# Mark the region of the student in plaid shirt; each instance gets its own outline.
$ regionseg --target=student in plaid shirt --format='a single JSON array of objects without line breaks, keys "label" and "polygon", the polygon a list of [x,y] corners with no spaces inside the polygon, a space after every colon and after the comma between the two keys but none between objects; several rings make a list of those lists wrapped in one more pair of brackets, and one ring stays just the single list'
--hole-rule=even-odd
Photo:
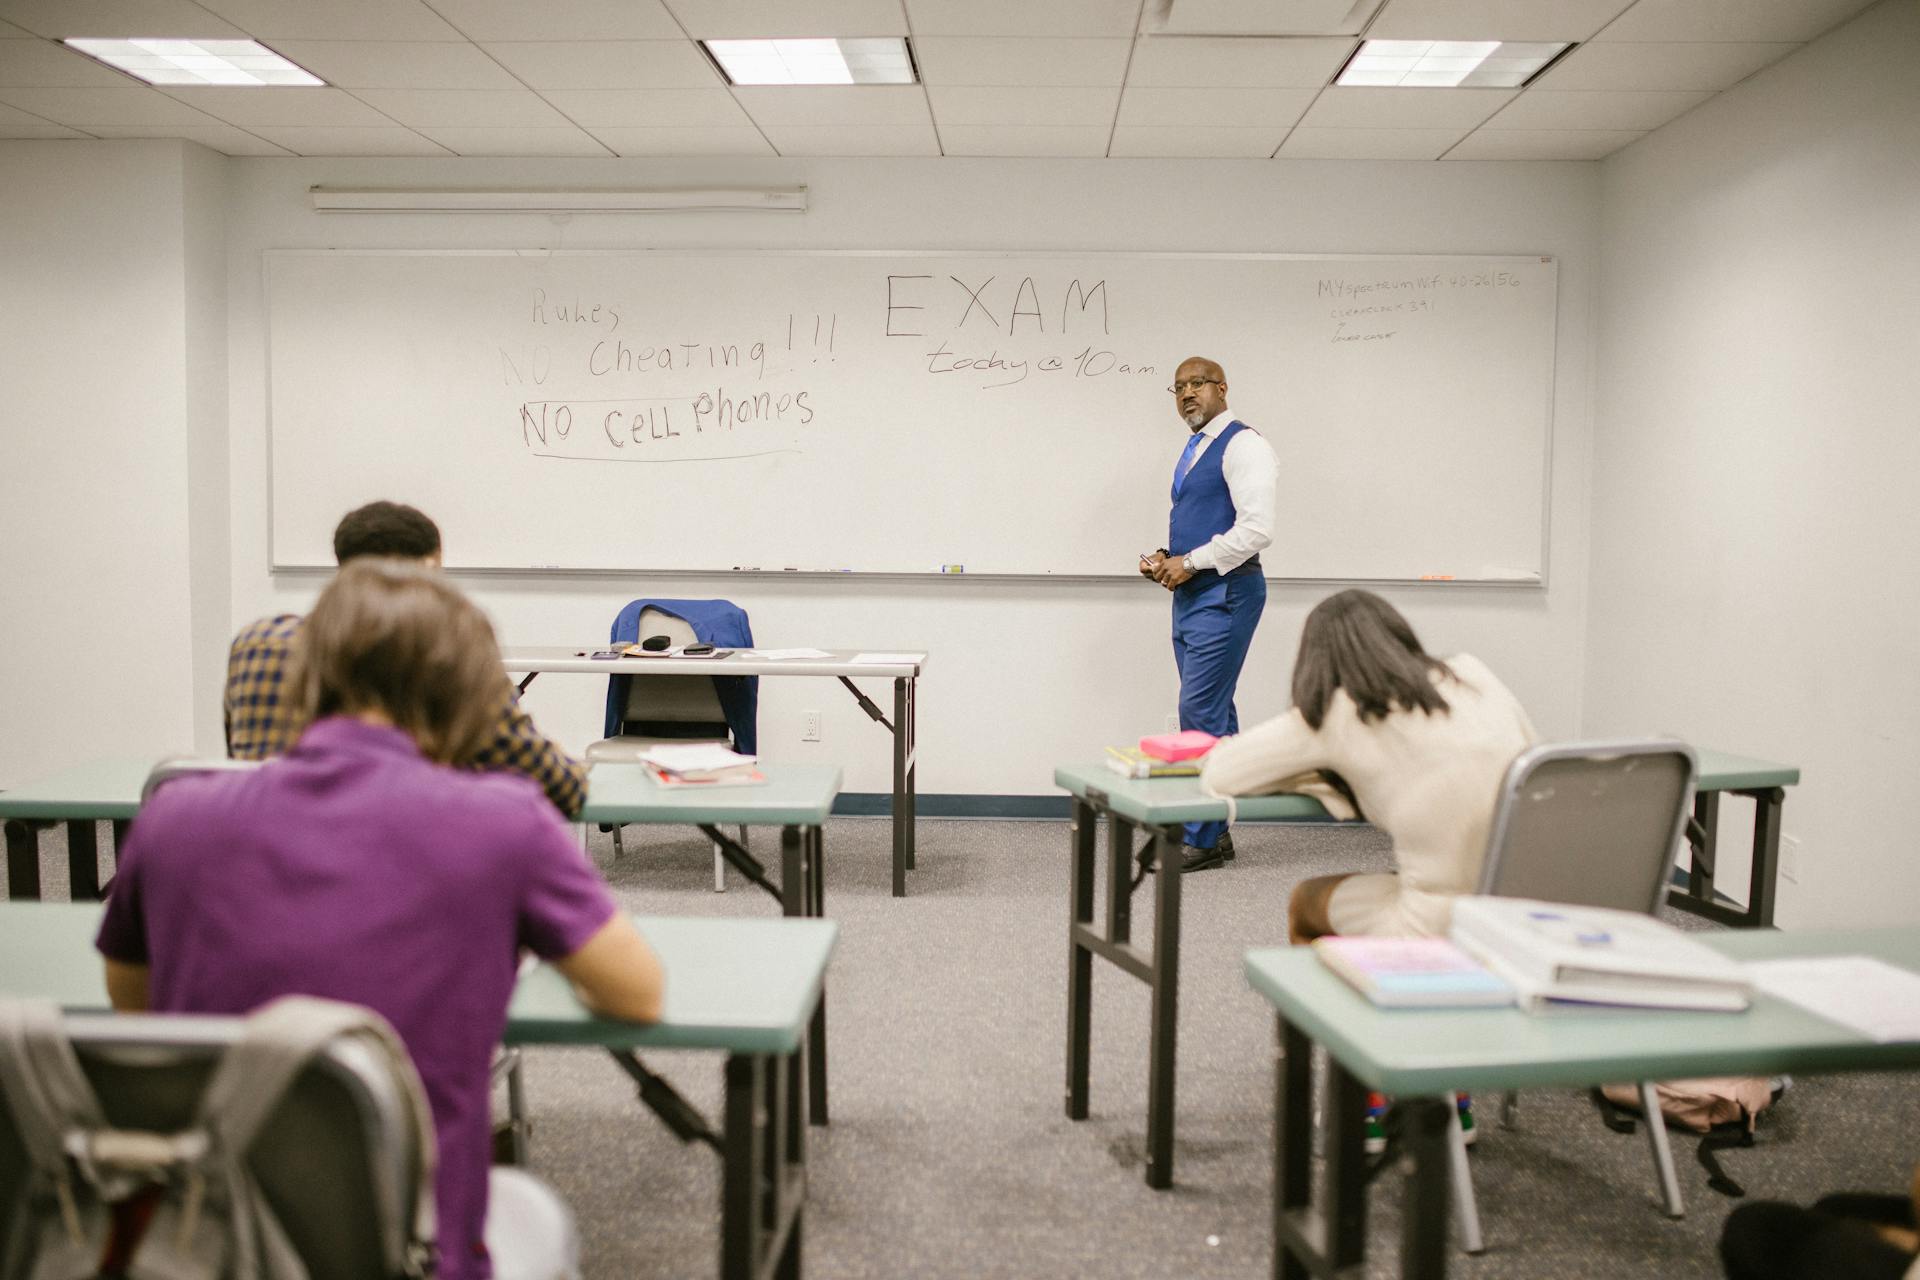
[{"label": "student in plaid shirt", "polygon": [[[304,627],[303,616],[288,614],[259,620],[241,630],[231,645],[224,703],[228,752],[235,759],[261,759],[281,755],[295,743],[306,724],[286,683],[293,650]],[[585,800],[586,767],[538,732],[503,670],[503,707],[499,723],[485,746],[468,763],[476,769],[516,771],[536,781],[563,816],[573,818]],[[421,561],[437,567],[442,553],[438,528],[427,516],[410,506],[380,500],[349,513],[335,529],[334,551],[340,565],[360,556],[384,556]]]}]

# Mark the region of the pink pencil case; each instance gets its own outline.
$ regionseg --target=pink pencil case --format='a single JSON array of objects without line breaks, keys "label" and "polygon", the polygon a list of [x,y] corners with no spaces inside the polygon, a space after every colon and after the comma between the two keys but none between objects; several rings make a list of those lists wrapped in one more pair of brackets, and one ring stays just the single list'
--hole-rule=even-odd
[{"label": "pink pencil case", "polygon": [[1183,761],[1205,755],[1219,740],[1213,735],[1197,730],[1187,730],[1178,732],[1144,736],[1139,741],[1139,749],[1150,757],[1171,762]]}]

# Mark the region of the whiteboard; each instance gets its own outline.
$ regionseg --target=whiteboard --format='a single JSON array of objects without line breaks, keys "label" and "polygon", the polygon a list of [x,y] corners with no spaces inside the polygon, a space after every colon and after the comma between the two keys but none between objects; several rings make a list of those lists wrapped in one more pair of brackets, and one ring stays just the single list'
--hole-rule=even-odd
[{"label": "whiteboard", "polygon": [[1131,575],[1139,553],[1165,542],[1171,471],[1187,435],[1166,389],[1183,357],[1205,355],[1225,366],[1232,413],[1263,433],[1281,458],[1278,525],[1262,565],[1280,579],[1539,581],[1543,570],[1554,350],[1556,271],[1551,258],[721,251],[550,252],[274,251],[267,253],[272,564],[287,568],[331,565],[331,531],[342,513],[378,497],[412,503],[438,521],[452,568]]}]

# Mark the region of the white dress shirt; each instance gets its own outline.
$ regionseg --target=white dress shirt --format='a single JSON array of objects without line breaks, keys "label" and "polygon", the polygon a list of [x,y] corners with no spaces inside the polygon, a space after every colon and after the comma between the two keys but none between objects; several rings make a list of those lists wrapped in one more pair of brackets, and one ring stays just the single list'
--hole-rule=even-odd
[{"label": "white dress shirt", "polygon": [[[1232,527],[1189,553],[1195,571],[1212,569],[1224,574],[1240,566],[1271,543],[1275,515],[1278,463],[1271,445],[1252,428],[1238,432],[1226,446],[1221,461],[1222,471],[1237,517]],[[1193,455],[1192,466],[1197,466],[1222,432],[1235,418],[1230,410],[1223,410],[1199,430],[1204,440]]]}]

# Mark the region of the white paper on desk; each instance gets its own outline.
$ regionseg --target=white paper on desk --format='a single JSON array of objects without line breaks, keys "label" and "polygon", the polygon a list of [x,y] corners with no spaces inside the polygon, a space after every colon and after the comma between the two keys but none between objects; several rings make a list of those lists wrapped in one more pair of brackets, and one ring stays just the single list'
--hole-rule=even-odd
[{"label": "white paper on desk", "polygon": [[1746,967],[1758,989],[1796,1004],[1821,1017],[1854,1030],[1879,1043],[1920,1040],[1920,975],[1866,955],[1842,955],[1750,961]]},{"label": "white paper on desk", "polygon": [[757,657],[770,660],[811,659],[818,659],[830,657],[828,652],[813,648],[796,648],[774,649],[759,648],[754,651]]},{"label": "white paper on desk", "polygon": [[922,652],[900,653],[872,652],[861,652],[851,658],[850,663],[858,665],[913,665],[924,661],[926,655]]}]

